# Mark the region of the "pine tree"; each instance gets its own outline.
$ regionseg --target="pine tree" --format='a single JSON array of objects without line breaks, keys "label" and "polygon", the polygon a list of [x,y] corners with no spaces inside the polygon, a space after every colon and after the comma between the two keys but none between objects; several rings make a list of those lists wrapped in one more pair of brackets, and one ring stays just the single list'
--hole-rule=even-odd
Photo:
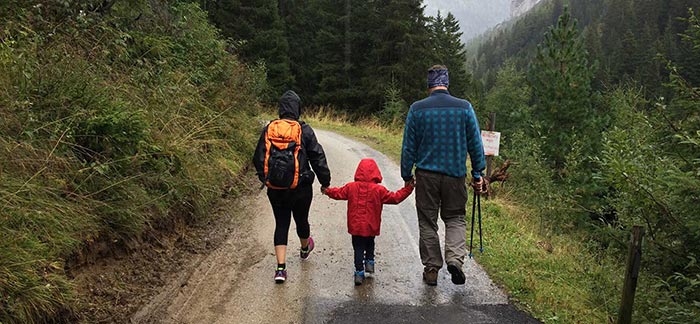
[{"label": "pine tree", "polygon": [[371,11],[364,14],[372,18],[363,28],[369,36],[368,46],[357,47],[371,49],[366,54],[362,67],[362,75],[361,86],[365,92],[366,100],[361,110],[371,112],[381,109],[386,89],[389,85],[394,84],[401,93],[401,98],[407,102],[411,102],[425,95],[425,76],[430,64],[430,52],[429,47],[430,35],[427,25],[427,19],[424,14],[421,0],[396,0],[383,3],[368,2]]},{"label": "pine tree", "polygon": [[204,2],[205,9],[209,12],[210,18],[221,31],[224,36],[233,40],[242,42],[237,50],[243,60],[249,63],[255,63],[259,61],[264,61],[268,74],[268,82],[271,88],[270,99],[276,98],[282,91],[291,86],[292,80],[290,72],[288,52],[289,48],[284,29],[284,24],[280,17],[277,0],[208,0]]},{"label": "pine tree", "polygon": [[455,17],[449,12],[444,18],[438,10],[437,16],[430,19],[428,27],[431,33],[430,38],[432,57],[435,63],[444,65],[448,67],[450,76],[450,92],[460,97],[464,97],[468,95],[467,90],[469,86],[469,77],[466,68],[466,56],[464,44],[461,41],[462,32],[461,34],[459,24]]},{"label": "pine tree", "polygon": [[315,101],[321,104],[334,104],[341,108],[350,108],[353,102],[352,98],[349,98],[345,92],[349,90],[348,87],[349,82],[345,77],[345,69],[346,65],[344,51],[347,36],[345,32],[345,26],[344,21],[348,19],[353,13],[347,12],[345,6],[340,6],[332,0],[322,0],[320,7],[321,11],[318,22],[321,22],[316,31],[314,42],[318,48],[317,61],[313,68],[314,73],[319,79]]},{"label": "pine tree", "polygon": [[507,61],[498,73],[493,90],[487,96],[484,106],[490,112],[496,112],[499,123],[498,130],[510,136],[518,131],[524,132],[528,131],[532,121],[532,108],[529,104],[531,96],[531,90],[526,81],[526,76],[524,72],[518,71],[515,65],[512,61]]},{"label": "pine tree", "polygon": [[591,86],[594,69],[588,61],[588,55],[578,31],[576,20],[571,17],[569,10],[565,7],[564,12],[560,17],[556,26],[551,28],[546,34],[542,43],[538,46],[536,59],[532,63],[529,69],[529,79],[536,102],[535,116],[542,126],[548,140],[544,151],[551,159],[557,169],[563,168],[567,155],[575,144],[590,147],[593,143],[581,137],[593,132],[593,121],[595,117],[590,100],[592,92]]},{"label": "pine tree", "polygon": [[318,93],[318,86],[320,82],[319,74],[315,70],[318,64],[320,55],[324,53],[325,49],[322,51],[316,38],[320,29],[327,28],[329,20],[327,14],[323,11],[319,1],[295,0],[281,0],[280,5],[280,13],[285,25],[285,34],[289,47],[288,51],[290,70],[293,80],[291,88],[295,90],[306,104],[316,104],[315,97]]}]

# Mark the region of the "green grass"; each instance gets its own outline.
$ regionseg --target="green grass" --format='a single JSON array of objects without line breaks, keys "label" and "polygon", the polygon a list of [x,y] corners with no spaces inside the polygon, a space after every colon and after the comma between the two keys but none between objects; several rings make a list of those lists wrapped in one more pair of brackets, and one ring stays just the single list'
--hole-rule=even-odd
[{"label": "green grass", "polygon": [[[616,291],[621,285],[621,279],[622,269],[613,260],[599,260],[586,245],[587,240],[574,234],[553,235],[542,230],[541,217],[534,211],[518,205],[507,192],[501,192],[503,196],[483,203],[483,223],[485,252],[474,257],[486,269],[492,279],[507,292],[513,302],[520,308],[546,323],[610,323],[620,301]],[[329,113],[327,109],[321,109],[302,117],[305,121],[315,128],[331,130],[359,140],[399,161],[402,141],[402,125],[396,125],[389,129],[372,120],[367,120],[351,123],[346,115]],[[546,250],[548,245],[552,246],[551,253]],[[518,172],[517,166],[510,172]]]},{"label": "green grass", "polygon": [[335,113],[330,109],[323,107],[302,115],[303,120],[315,128],[325,129],[337,132],[357,139],[363,142],[377,150],[386,154],[396,161],[400,160],[402,142],[403,126],[389,127],[382,126],[377,120],[367,119],[356,121],[351,121],[347,115],[342,113]]},{"label": "green grass", "polygon": [[[192,4],[149,3],[138,9],[139,20],[135,21],[130,3],[118,2],[112,8],[112,17],[90,12],[81,17],[79,8],[48,3],[32,9],[18,6],[0,15],[0,21],[10,21],[0,37],[0,239],[0,323],[37,323],[75,320],[72,315],[80,303],[69,278],[69,268],[83,265],[81,255],[100,245],[118,248],[140,240],[143,233],[167,229],[175,218],[192,221],[206,217],[211,206],[237,178],[249,161],[256,138],[255,117],[258,113],[257,93],[262,75],[238,62],[207,20],[206,13]],[[45,15],[36,15],[27,10],[46,10]]]},{"label": "green grass", "polygon": [[477,254],[476,259],[487,271],[495,282],[506,290],[513,301],[538,318],[547,323],[606,323],[610,321],[612,314],[619,302],[618,296],[614,293],[620,278],[608,275],[622,272],[609,262],[599,262],[587,249],[584,238],[573,235],[541,235],[537,218],[534,213],[503,199],[488,201],[483,207],[483,226],[486,250],[484,254]]}]

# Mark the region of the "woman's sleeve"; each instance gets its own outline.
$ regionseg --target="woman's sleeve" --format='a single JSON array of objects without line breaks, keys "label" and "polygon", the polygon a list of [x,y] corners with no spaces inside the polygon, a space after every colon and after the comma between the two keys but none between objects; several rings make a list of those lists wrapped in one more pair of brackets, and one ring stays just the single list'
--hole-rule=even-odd
[{"label": "woman's sleeve", "polygon": [[266,151],[265,138],[267,127],[265,127],[262,132],[259,138],[253,158],[253,163],[256,170],[256,174],[261,182],[265,183],[264,167]]}]

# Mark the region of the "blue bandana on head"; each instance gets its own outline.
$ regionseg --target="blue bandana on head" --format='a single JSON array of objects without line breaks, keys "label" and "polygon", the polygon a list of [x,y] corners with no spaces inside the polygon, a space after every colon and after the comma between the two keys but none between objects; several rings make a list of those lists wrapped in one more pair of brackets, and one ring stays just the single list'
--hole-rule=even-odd
[{"label": "blue bandana on head", "polygon": [[429,89],[439,86],[449,87],[449,77],[447,69],[439,69],[437,70],[429,70],[428,75],[427,81]]}]

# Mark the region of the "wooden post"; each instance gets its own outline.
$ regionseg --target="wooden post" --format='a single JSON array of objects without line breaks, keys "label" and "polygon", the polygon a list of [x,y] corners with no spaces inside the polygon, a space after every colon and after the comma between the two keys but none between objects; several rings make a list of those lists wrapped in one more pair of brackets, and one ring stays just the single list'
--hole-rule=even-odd
[{"label": "wooden post", "polygon": [[[486,162],[487,166],[486,171],[486,178],[489,180],[493,172],[493,166],[492,168],[493,160],[493,156],[488,155],[490,156],[486,156]],[[489,115],[488,120],[487,131],[495,131],[495,123],[496,113],[494,112],[490,112]],[[490,187],[490,183],[489,182],[487,193],[486,191],[486,196],[485,196],[487,200],[491,198],[493,196],[492,191]]]},{"label": "wooden post", "polygon": [[[496,113],[494,112],[490,112],[489,115],[489,121],[487,129],[489,131],[495,131],[495,123]],[[487,171],[486,175],[489,179],[492,174],[492,170],[493,156],[486,156],[487,167]]]},{"label": "wooden post", "polygon": [[625,279],[622,293],[622,297],[617,324],[628,324],[632,323],[632,319],[634,298],[641,261],[641,246],[644,232],[644,228],[640,226],[634,226],[632,230],[632,234],[630,240],[628,256],[625,275]]}]

